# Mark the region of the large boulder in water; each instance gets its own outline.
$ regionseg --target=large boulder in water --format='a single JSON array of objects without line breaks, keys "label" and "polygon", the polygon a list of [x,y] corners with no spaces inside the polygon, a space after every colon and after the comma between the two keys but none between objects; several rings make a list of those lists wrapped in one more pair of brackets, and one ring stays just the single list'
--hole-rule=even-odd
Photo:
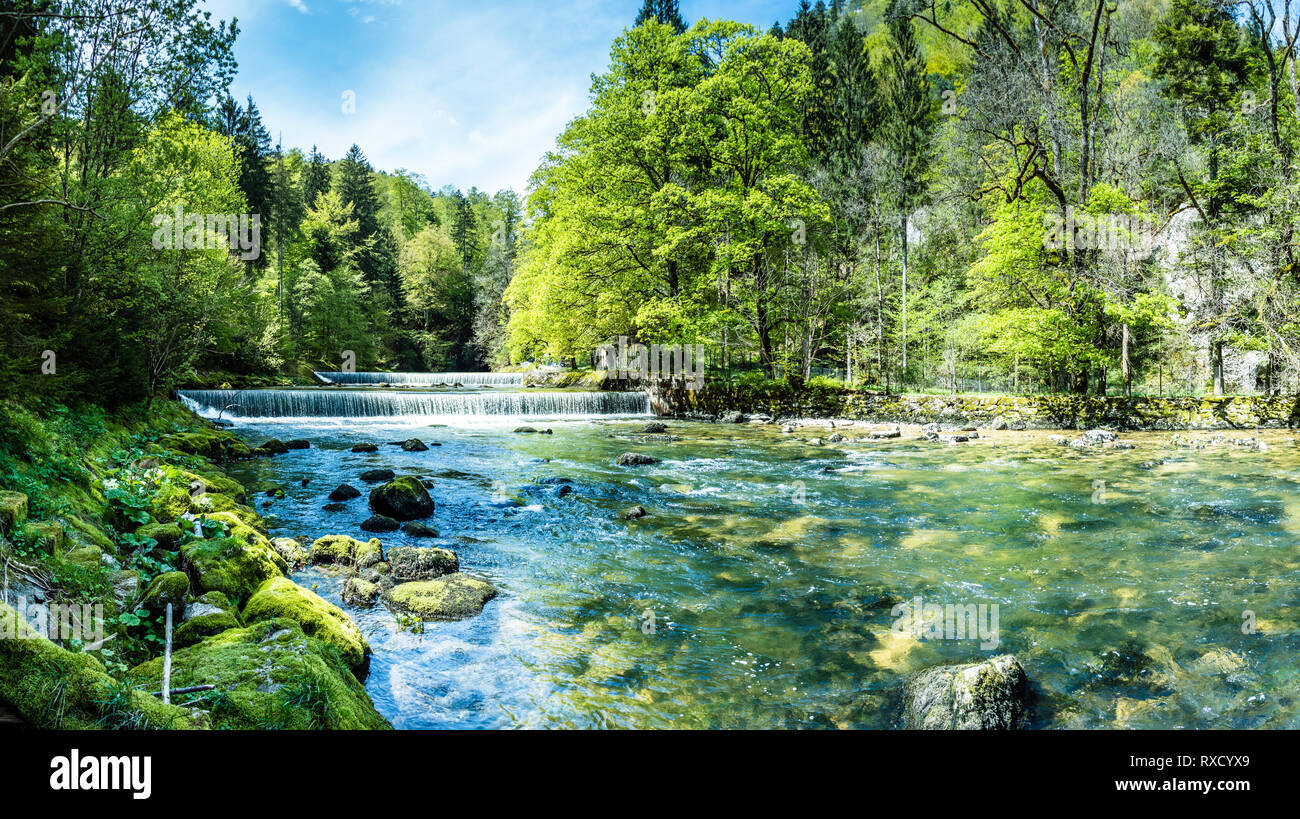
[{"label": "large boulder in water", "polygon": [[380,468],[366,471],[360,474],[361,479],[368,483],[377,483],[391,481],[396,477],[395,473],[389,469]]},{"label": "large boulder in water", "polygon": [[457,572],[433,580],[403,583],[383,594],[383,602],[392,610],[418,617],[423,620],[457,620],[479,614],[486,603],[498,594],[498,589],[486,582]]},{"label": "large boulder in water", "polygon": [[641,453],[627,452],[618,456],[616,463],[620,466],[629,466],[650,465],[660,462],[657,458]]},{"label": "large boulder in water", "polygon": [[372,490],[369,497],[369,505],[377,514],[387,516],[399,521],[409,521],[427,517],[435,512],[435,504],[424,485],[417,478],[410,476],[402,476]]},{"label": "large boulder in water", "polygon": [[1027,677],[1019,661],[1013,655],[1002,655],[980,663],[934,667],[920,672],[908,680],[904,693],[904,723],[908,729],[947,730],[1005,730],[1020,727],[1027,691]]},{"label": "large boulder in water", "polygon": [[344,483],[339,486],[330,493],[328,497],[331,501],[339,502],[352,499],[361,495],[360,491],[348,484]]},{"label": "large boulder in water", "polygon": [[429,447],[417,438],[413,438],[403,442],[400,447],[405,451],[412,452],[427,451]]},{"label": "large boulder in water", "polygon": [[389,550],[388,557],[393,580],[399,583],[429,580],[457,572],[459,568],[458,556],[453,552],[442,548],[394,547]]}]

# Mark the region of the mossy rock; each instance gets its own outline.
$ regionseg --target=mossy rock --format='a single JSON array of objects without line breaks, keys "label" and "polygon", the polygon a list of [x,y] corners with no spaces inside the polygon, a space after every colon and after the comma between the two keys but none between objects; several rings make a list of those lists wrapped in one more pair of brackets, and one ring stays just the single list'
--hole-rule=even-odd
[{"label": "mossy rock", "polygon": [[498,589],[485,581],[464,575],[458,572],[432,580],[403,583],[386,592],[383,596],[384,603],[393,611],[415,616],[425,620],[458,620],[479,614],[486,603],[498,594]]},{"label": "mossy rock", "polygon": [[382,544],[377,538],[372,538],[368,541],[362,542],[345,535],[328,535],[317,539],[311,546],[311,561],[315,564],[333,564],[349,566],[368,567],[382,561]]},{"label": "mossy rock", "polygon": [[273,578],[262,585],[243,607],[244,622],[251,624],[266,620],[285,617],[295,620],[309,636],[334,646],[360,680],[365,678],[370,650],[358,626],[340,609],[309,590],[299,586],[287,578]]},{"label": "mossy rock", "polygon": [[202,483],[205,492],[221,494],[230,497],[236,502],[242,504],[247,502],[247,497],[245,489],[242,485],[233,479],[213,469],[206,470],[197,469],[193,470],[176,470],[176,474],[169,476],[188,485],[196,481]]},{"label": "mossy rock", "polygon": [[176,648],[185,648],[196,644],[209,637],[217,635],[240,626],[238,619],[230,611],[217,611],[192,617],[179,625],[174,632],[174,644]]},{"label": "mossy rock", "polygon": [[161,614],[169,602],[172,606],[174,616],[178,622],[183,615],[189,592],[190,579],[184,572],[174,571],[159,575],[149,584],[141,598],[141,606],[149,611]]},{"label": "mossy rock", "polygon": [[454,552],[441,548],[403,547],[394,547],[389,550],[388,563],[391,568],[393,578],[397,583],[432,580],[459,571],[459,560]]},{"label": "mossy rock", "polygon": [[137,528],[134,534],[138,537],[151,539],[155,541],[159,547],[167,551],[174,551],[179,548],[182,532],[179,526],[174,523],[152,523]]},{"label": "mossy rock", "polygon": [[71,564],[87,570],[97,570],[103,566],[103,553],[97,546],[89,545],[76,548],[65,554],[63,559]]},{"label": "mossy rock", "polygon": [[352,577],[345,582],[341,595],[344,603],[361,608],[368,608],[373,607],[381,592],[381,588],[377,583],[357,577]]},{"label": "mossy rock", "polygon": [[288,568],[284,560],[267,545],[244,542],[235,537],[191,541],[180,549],[185,570],[197,592],[219,591],[232,600],[246,600],[267,580],[283,576]]},{"label": "mossy rock", "polygon": [[255,516],[252,522],[233,511],[221,511],[203,515],[208,519],[222,522],[227,525],[230,535],[250,544],[261,546],[267,549],[272,549],[271,543],[265,533],[265,527],[260,517]]},{"label": "mossy rock", "polygon": [[64,527],[55,521],[39,521],[26,524],[26,528],[28,532],[39,544],[45,553],[54,555],[64,553],[66,540]]},{"label": "mossy rock", "polygon": [[198,455],[215,460],[235,458],[246,458],[251,456],[251,450],[244,442],[232,433],[222,430],[211,430],[203,429],[169,435],[160,439],[159,443],[166,448],[189,454]]},{"label": "mossy rock", "polygon": [[271,540],[272,547],[285,561],[291,571],[296,571],[306,566],[310,561],[310,556],[307,550],[295,538],[278,537]]},{"label": "mossy rock", "polygon": [[46,729],[87,729],[113,727],[206,728],[206,720],[178,706],[167,705],[141,690],[127,689],[107,674],[102,664],[91,654],[70,652],[54,644],[31,628],[14,609],[0,601],[0,700],[10,706],[30,727]]},{"label": "mossy rock", "polygon": [[377,514],[386,516],[398,521],[409,521],[427,517],[435,512],[435,504],[427,490],[417,477],[409,476],[401,476],[372,490],[369,496],[369,505]]},{"label": "mossy rock", "polygon": [[101,529],[94,523],[75,516],[70,516],[63,519],[65,535],[79,545],[96,545],[105,553],[115,554],[117,550],[113,540]]},{"label": "mossy rock", "polygon": [[28,513],[28,500],[26,495],[18,492],[5,491],[0,493],[0,534],[13,532],[17,527],[21,526],[26,522]]},{"label": "mossy rock", "polygon": [[[171,684],[175,688],[214,684],[216,691],[200,696],[197,706],[209,712],[212,726],[244,730],[275,728],[291,729],[378,730],[392,728],[375,710],[369,696],[333,646],[306,635],[296,620],[280,618],[237,629],[231,629],[173,653]],[[163,659],[159,657],[135,668],[131,675],[157,687],[161,683]]]}]

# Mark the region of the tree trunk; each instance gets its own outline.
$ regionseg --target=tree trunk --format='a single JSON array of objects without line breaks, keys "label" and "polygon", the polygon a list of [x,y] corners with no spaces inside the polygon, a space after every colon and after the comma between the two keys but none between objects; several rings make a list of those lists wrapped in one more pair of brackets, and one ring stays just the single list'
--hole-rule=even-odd
[{"label": "tree trunk", "polygon": [[1130,348],[1130,332],[1129,327],[1126,322],[1122,327],[1121,366],[1121,371],[1124,393],[1125,397],[1131,397],[1131,381],[1130,358],[1129,350]]}]

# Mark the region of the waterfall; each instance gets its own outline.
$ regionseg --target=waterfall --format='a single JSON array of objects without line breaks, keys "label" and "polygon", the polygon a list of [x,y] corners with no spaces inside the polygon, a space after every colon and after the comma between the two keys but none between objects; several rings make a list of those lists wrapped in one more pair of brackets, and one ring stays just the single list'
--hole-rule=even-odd
[{"label": "waterfall", "polygon": [[396,386],[451,386],[457,384],[468,386],[523,386],[523,373],[459,372],[420,373],[350,372],[315,372],[314,374],[325,383],[339,385],[379,385],[384,384]]},{"label": "waterfall", "polygon": [[315,389],[267,389],[263,390],[182,390],[177,393],[182,402],[197,413],[210,417],[248,418],[500,416],[559,416],[644,415],[652,413],[648,394],[643,392],[603,392],[496,391],[461,393],[442,393]]}]

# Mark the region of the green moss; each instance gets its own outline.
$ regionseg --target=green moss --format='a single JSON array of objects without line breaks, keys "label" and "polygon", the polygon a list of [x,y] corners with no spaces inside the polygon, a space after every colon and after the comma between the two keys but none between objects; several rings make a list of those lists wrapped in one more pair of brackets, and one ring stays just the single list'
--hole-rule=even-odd
[{"label": "green moss", "polygon": [[335,646],[351,668],[363,678],[370,650],[358,627],[342,610],[321,598],[313,592],[299,586],[286,578],[275,578],[264,583],[244,606],[243,615],[246,623],[251,623],[285,617],[295,620],[309,636]]},{"label": "green moss", "polygon": [[62,519],[65,526],[65,534],[80,545],[96,545],[105,553],[116,553],[116,548],[112,540],[95,524],[76,516],[72,516]]},{"label": "green moss", "polygon": [[456,620],[479,614],[486,602],[497,596],[498,590],[487,582],[461,574],[455,573],[432,580],[402,583],[384,594],[383,600],[391,609],[427,620]]},{"label": "green moss", "polygon": [[100,662],[91,655],[67,651],[35,632],[14,609],[0,601],[0,700],[9,705],[32,727],[51,729],[81,729],[125,726],[167,728],[205,728],[205,720],[194,718],[185,708],[166,705],[143,691],[126,688],[109,676]]},{"label": "green moss", "polygon": [[[195,706],[208,711],[213,726],[240,729],[260,728],[374,730],[392,727],[375,711],[369,697],[333,647],[306,635],[295,620],[282,618],[239,629],[231,629],[173,654],[172,686],[216,685],[217,690],[196,698]],[[135,668],[131,674],[156,685],[161,683],[162,657]]]},{"label": "green moss", "polygon": [[208,637],[217,635],[240,626],[238,619],[231,612],[221,611],[197,616],[180,624],[174,632],[174,643],[177,648],[185,648],[196,644]]},{"label": "green moss", "polygon": [[265,580],[282,576],[287,569],[283,559],[268,546],[245,542],[235,537],[198,540],[182,546],[181,553],[185,569],[198,593],[218,591],[233,600],[247,600]]},{"label": "green moss", "polygon": [[142,538],[152,539],[162,548],[168,551],[174,551],[178,548],[182,535],[180,527],[173,523],[152,523],[140,527],[135,530],[135,535]]},{"label": "green moss", "polygon": [[26,522],[28,511],[28,498],[24,493],[6,491],[0,493],[0,534],[11,532]]},{"label": "green moss", "polygon": [[166,605],[170,603],[173,607],[174,614],[178,620],[184,610],[189,593],[190,579],[185,573],[177,571],[162,573],[150,583],[142,596],[141,607],[157,613],[164,613]]},{"label": "green moss", "polygon": [[165,436],[159,441],[164,447],[188,454],[198,455],[216,460],[249,457],[250,451],[247,445],[234,434],[224,430],[199,429],[191,431],[178,433]]},{"label": "green moss", "polygon": [[338,564],[350,566],[369,567],[382,560],[382,545],[378,538],[373,538],[363,543],[345,535],[329,535],[317,539],[311,546],[311,561],[316,564]]},{"label": "green moss", "polygon": [[66,562],[85,570],[96,570],[102,567],[103,554],[97,546],[82,546],[68,552],[63,558]]}]

